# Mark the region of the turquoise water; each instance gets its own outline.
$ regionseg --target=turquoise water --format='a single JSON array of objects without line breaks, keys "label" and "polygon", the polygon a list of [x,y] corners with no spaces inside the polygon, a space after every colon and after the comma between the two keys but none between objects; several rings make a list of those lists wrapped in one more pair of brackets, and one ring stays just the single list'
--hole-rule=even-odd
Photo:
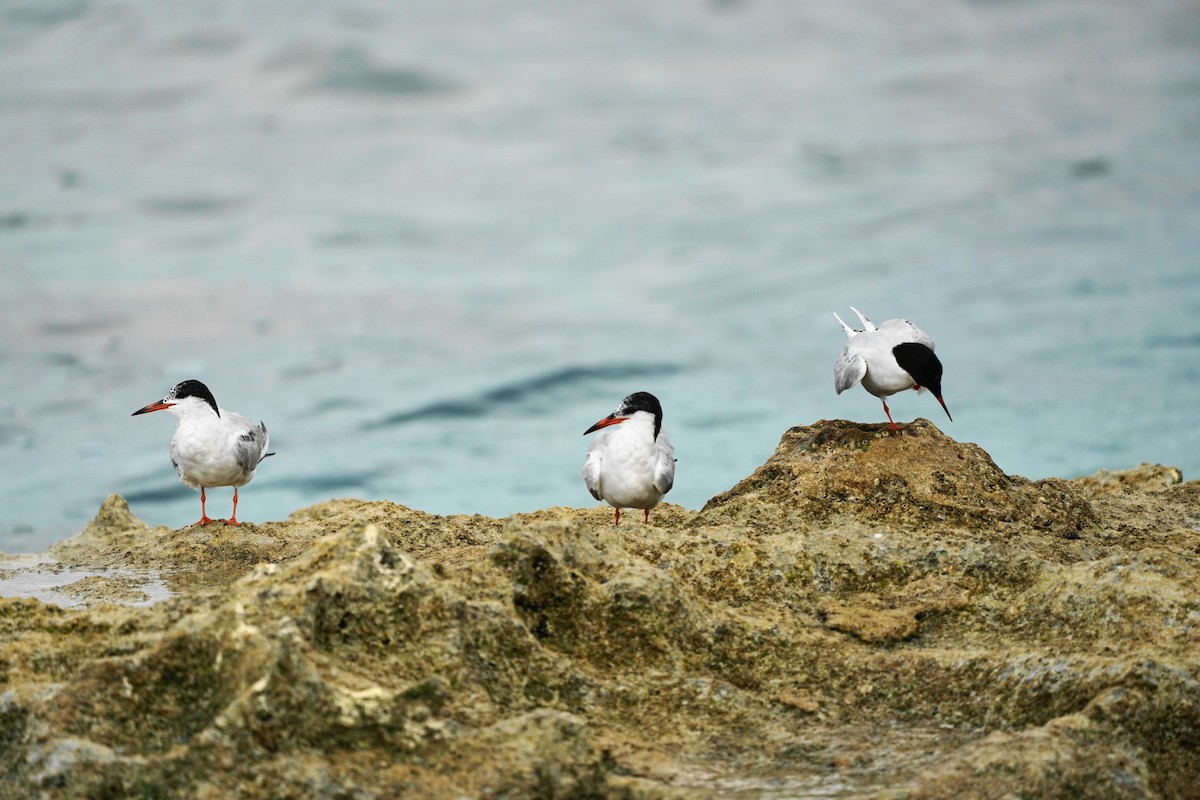
[{"label": "turquoise water", "polygon": [[[552,505],[592,505],[578,473],[589,441],[580,434],[635,389],[657,394],[680,459],[672,501],[696,508],[762,463],[787,427],[832,417],[882,422],[881,404],[861,390],[835,396],[831,365],[845,340],[831,312],[911,317],[937,340],[952,423],[929,396],[904,395],[889,403],[898,421],[925,415],[957,439],[980,443],[1008,473],[1070,476],[1152,460],[1200,471],[1195,415],[1200,389],[1200,16],[1191,2],[880,2],[336,3],[105,2],[32,0],[0,4],[0,549],[33,552],[80,529],[109,492],[121,492],[148,523],[182,525],[198,519],[198,496],[179,484],[165,456],[174,418],[128,416],[185,377],[205,380],[223,406],[267,422],[276,452],[241,495],[239,518],[264,521],[336,495],[389,499],[432,512],[500,515]],[[227,516],[231,491],[212,491],[209,514]]]}]

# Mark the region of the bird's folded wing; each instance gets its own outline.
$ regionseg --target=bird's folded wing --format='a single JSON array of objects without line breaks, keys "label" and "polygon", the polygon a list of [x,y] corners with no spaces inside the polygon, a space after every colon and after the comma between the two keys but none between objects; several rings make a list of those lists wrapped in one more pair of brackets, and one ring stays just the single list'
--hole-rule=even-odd
[{"label": "bird's folded wing", "polygon": [[865,361],[860,355],[853,355],[844,350],[839,356],[835,364],[834,372],[835,378],[835,388],[838,394],[858,384],[866,374],[868,368]]},{"label": "bird's folded wing", "polygon": [[663,494],[668,493],[673,486],[676,461],[673,447],[667,439],[664,431],[659,437],[658,457],[655,466],[653,481],[656,490]]},{"label": "bird's folded wing", "polygon": [[269,447],[269,435],[264,422],[260,421],[259,428],[262,432],[263,436],[263,440],[261,450],[262,452],[259,458],[259,463],[267,457],[275,455],[273,452],[266,452]]},{"label": "bird's folded wing", "polygon": [[235,445],[236,460],[243,470],[249,471],[254,469],[262,459],[269,443],[269,438],[265,426],[261,422],[258,426],[250,428],[238,436]]},{"label": "bird's folded wing", "polygon": [[585,484],[593,497],[597,500],[601,500],[600,476],[602,461],[602,455],[598,449],[589,449],[582,472]]}]

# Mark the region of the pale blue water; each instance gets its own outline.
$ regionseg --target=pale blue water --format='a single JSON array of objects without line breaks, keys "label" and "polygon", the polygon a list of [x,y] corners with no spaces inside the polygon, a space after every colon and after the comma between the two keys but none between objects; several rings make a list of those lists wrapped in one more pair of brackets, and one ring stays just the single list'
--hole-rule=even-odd
[{"label": "pale blue water", "polygon": [[[658,394],[680,459],[673,501],[696,508],[762,463],[787,427],[828,417],[883,421],[881,404],[861,390],[835,396],[831,366],[844,338],[830,312],[911,317],[937,340],[952,424],[929,396],[904,395],[890,404],[898,421],[926,415],[954,437],[979,443],[1009,473],[1070,476],[1153,460],[1200,472],[1196,418],[1200,387],[1200,16],[1193,2],[764,2],[274,2],[29,0],[0,6],[0,550],[35,551],[80,529],[109,492],[121,492],[150,524],[184,525],[198,518],[198,495],[179,485],[165,456],[174,418],[128,416],[184,377],[205,380],[224,406],[267,421],[276,452],[241,495],[240,518],[261,522],[334,496],[385,498],[433,512],[509,513],[553,505],[592,505],[578,474],[588,442],[580,433],[634,389]],[[230,490],[213,491],[209,512],[227,516]]]}]

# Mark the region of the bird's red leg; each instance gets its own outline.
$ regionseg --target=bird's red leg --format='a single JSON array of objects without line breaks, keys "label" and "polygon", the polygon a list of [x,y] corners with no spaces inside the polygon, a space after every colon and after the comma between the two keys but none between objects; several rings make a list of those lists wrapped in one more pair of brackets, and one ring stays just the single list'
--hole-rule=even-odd
[{"label": "bird's red leg", "polygon": [[615,514],[614,527],[619,526],[620,512],[619,508],[615,510]]},{"label": "bird's red leg", "polygon": [[897,425],[891,417],[890,412],[887,405],[885,400],[881,400],[890,424],[890,429],[896,431],[901,430],[901,427]]},{"label": "bird's red leg", "polygon": [[644,512],[644,524],[648,524],[649,510],[650,509],[645,509]]},{"label": "bird's red leg", "polygon": [[235,486],[233,501],[233,510],[230,519],[225,521],[228,525],[236,526],[240,525],[236,519],[236,509],[238,501],[238,490]]},{"label": "bird's red leg", "polygon": [[194,524],[201,525],[210,523],[214,521],[213,519],[207,517],[205,508],[206,500],[205,490],[203,485],[200,490],[202,506],[202,515],[200,520]]}]

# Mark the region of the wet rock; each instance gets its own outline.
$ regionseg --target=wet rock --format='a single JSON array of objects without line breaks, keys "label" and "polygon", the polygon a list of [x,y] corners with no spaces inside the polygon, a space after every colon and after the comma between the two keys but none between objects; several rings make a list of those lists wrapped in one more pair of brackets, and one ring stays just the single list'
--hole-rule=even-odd
[{"label": "wet rock", "polygon": [[137,603],[144,602],[149,598],[148,594],[139,587],[137,582],[123,578],[114,578],[103,576],[90,576],[63,586],[59,590],[62,594],[85,602],[100,602]]},{"label": "wet rock", "polygon": [[1200,487],[1163,468],[1134,470],[1143,477],[1030,481],[1003,473],[979,447],[955,442],[922,420],[895,434],[882,426],[836,421],[791,429],[766,465],[697,512],[664,505],[648,527],[634,520],[614,529],[608,508],[553,508],[500,520],[473,515],[440,517],[382,501],[332,500],[296,512],[285,522],[169,529],[147,527],[114,495],[81,534],[52,550],[73,569],[153,569],[175,594],[142,608],[115,573],[73,587],[90,605],[69,610],[34,600],[0,597],[0,797],[644,798],[843,794],[892,797],[1013,796],[1195,797],[1200,761],[1200,671],[1194,652],[1200,620]]}]

